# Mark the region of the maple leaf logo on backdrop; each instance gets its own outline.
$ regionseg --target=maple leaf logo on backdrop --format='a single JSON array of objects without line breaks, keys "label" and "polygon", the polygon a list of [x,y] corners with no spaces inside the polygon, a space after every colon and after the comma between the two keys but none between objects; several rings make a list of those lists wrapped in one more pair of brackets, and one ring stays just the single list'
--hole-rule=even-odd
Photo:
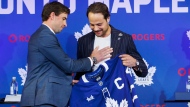
[{"label": "maple leaf logo on backdrop", "polygon": [[21,85],[23,86],[26,80],[28,68],[27,64],[25,67],[27,69],[19,68],[18,67],[18,72],[20,76],[22,79],[22,84]]},{"label": "maple leaf logo on backdrop", "polygon": [[188,32],[187,30],[187,34],[186,32],[188,38],[189,38],[190,41],[190,29]]},{"label": "maple leaf logo on backdrop", "polygon": [[77,40],[77,42],[79,38],[87,34],[92,31],[88,24],[87,24],[83,27],[82,32],[82,34],[78,32],[74,32],[76,33],[74,35]]},{"label": "maple leaf logo on backdrop", "polygon": [[133,70],[132,72],[135,77],[135,83],[133,83],[139,86],[142,85],[144,87],[146,86],[144,85],[151,86],[149,85],[153,84],[153,80],[152,76],[153,78],[155,71],[156,73],[156,67],[153,66],[149,68],[149,65],[145,59],[142,60],[145,62],[145,63],[148,69],[148,73],[146,77],[138,77]]}]

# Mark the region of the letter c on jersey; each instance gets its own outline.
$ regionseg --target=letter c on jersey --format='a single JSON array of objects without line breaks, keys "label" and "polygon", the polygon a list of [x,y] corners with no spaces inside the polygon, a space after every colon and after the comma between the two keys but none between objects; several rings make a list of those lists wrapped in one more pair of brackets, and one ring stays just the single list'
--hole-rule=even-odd
[{"label": "letter c on jersey", "polygon": [[114,82],[116,86],[118,89],[122,89],[124,87],[124,83],[123,82],[121,86],[119,86],[118,81],[121,80],[123,80],[119,77],[115,79]]}]

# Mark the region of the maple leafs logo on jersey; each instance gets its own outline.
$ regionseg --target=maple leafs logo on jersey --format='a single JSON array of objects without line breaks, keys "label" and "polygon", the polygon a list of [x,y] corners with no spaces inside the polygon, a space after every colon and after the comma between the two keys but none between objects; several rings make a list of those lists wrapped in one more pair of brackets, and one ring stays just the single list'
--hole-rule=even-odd
[{"label": "maple leafs logo on jersey", "polygon": [[125,99],[120,102],[120,106],[117,101],[118,100],[115,100],[111,98],[108,98],[107,96],[106,101],[106,107],[128,107],[128,103],[127,103],[126,99]]},{"label": "maple leafs logo on jersey", "polygon": [[88,102],[92,100],[94,100],[94,96],[91,95],[88,99],[88,96],[86,100],[88,101]]},{"label": "maple leafs logo on jersey", "polygon": [[128,103],[126,99],[124,99],[120,102],[120,106],[117,101],[118,100],[115,100],[110,97],[110,95],[109,91],[107,87],[105,87],[102,89],[102,93],[106,101],[105,105],[107,106],[105,107],[128,107]]},{"label": "maple leafs logo on jersey", "polygon": [[23,86],[26,80],[28,67],[26,64],[25,68],[27,69],[19,68],[18,67],[18,72],[20,76],[22,79],[22,84],[21,85]]},{"label": "maple leafs logo on jersey", "polygon": [[186,34],[190,41],[190,30],[186,32]]},{"label": "maple leafs logo on jersey", "polygon": [[145,59],[142,60],[145,62],[145,63],[148,69],[148,73],[146,77],[138,77],[132,69],[132,72],[135,77],[135,83],[133,83],[139,86],[143,85],[141,86],[145,87],[146,85],[149,86],[152,84],[153,84],[153,78],[152,78],[154,75],[156,71],[156,67],[153,67],[153,66],[149,68],[149,64],[147,63]]},{"label": "maple leafs logo on jersey", "polygon": [[77,39],[77,42],[79,38],[87,34],[92,31],[88,24],[87,24],[83,27],[82,32],[82,34],[78,32],[74,32],[76,33],[74,34],[76,39]]}]

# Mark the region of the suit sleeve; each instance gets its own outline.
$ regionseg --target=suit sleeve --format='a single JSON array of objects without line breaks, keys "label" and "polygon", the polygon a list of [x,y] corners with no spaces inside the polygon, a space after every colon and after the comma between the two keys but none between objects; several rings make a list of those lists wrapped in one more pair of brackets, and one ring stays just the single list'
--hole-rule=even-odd
[{"label": "suit sleeve", "polygon": [[[83,45],[84,41],[83,43],[81,39],[78,40],[77,51],[77,58],[79,59],[80,58],[84,58],[83,52],[84,53],[85,52],[83,47],[84,43]],[[85,74],[85,72],[83,71],[81,72],[77,72],[74,78],[75,80],[79,80],[81,76]]]},{"label": "suit sleeve", "polygon": [[47,33],[46,33],[42,34],[42,35],[38,40],[40,41],[38,41],[40,45],[39,44],[39,49],[43,55],[47,57],[47,59],[48,59],[57,66],[67,73],[78,72],[86,70],[86,71],[91,69],[91,64],[89,58],[85,58],[76,60],[74,60],[68,57],[68,55],[64,52],[59,43],[57,39],[54,35],[50,33],[48,36]]},{"label": "suit sleeve", "polygon": [[145,77],[147,75],[148,71],[146,64],[143,62],[145,61],[143,61],[141,56],[137,50],[133,40],[131,36],[130,35],[128,42],[129,43],[128,48],[129,54],[133,57],[139,61],[139,70],[137,71],[134,70],[137,76],[141,77]]}]

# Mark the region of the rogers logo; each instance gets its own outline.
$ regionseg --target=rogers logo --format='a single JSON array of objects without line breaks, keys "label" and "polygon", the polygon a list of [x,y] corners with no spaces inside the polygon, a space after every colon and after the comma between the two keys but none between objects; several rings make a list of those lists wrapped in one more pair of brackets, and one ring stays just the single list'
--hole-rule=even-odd
[{"label": "rogers logo", "polygon": [[133,41],[134,40],[165,40],[165,35],[163,34],[132,34]]},{"label": "rogers logo", "polygon": [[28,42],[30,38],[30,35],[21,35],[17,36],[16,34],[11,34],[8,38],[9,42],[13,43],[18,42]]},{"label": "rogers logo", "polygon": [[187,69],[183,68],[179,68],[178,71],[178,75],[181,76],[190,75],[190,68]]}]

